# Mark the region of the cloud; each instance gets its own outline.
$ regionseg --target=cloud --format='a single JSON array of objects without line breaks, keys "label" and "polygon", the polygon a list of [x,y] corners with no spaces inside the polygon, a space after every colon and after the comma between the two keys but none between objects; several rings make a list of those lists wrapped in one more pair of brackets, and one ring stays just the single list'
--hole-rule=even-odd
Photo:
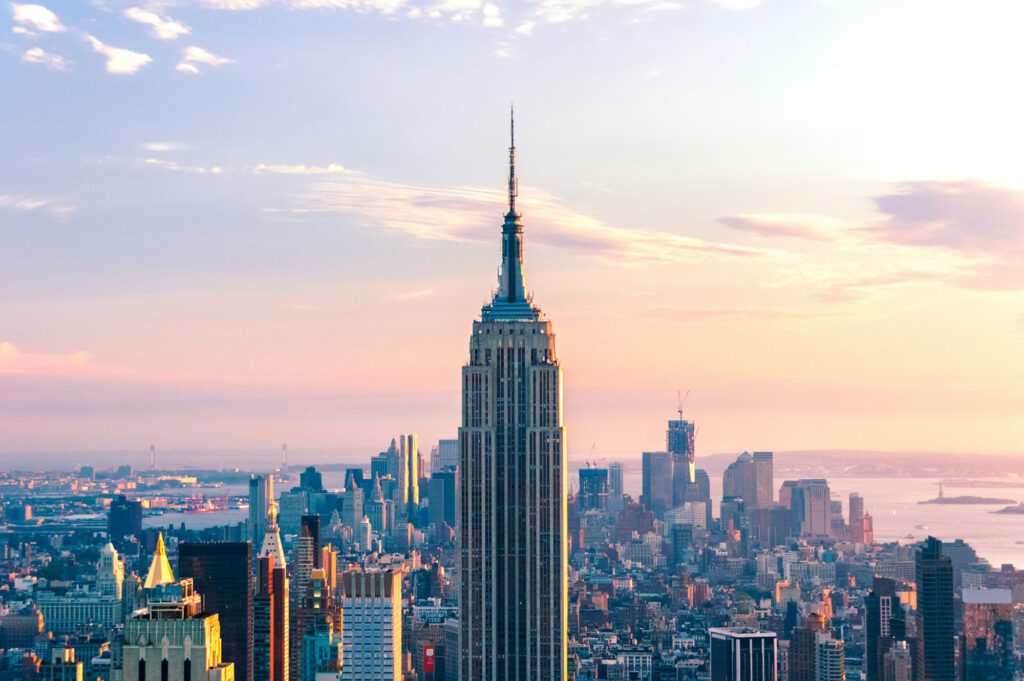
[{"label": "cloud", "polygon": [[725,9],[734,10],[746,10],[754,8],[761,4],[762,0],[711,0],[712,3]]},{"label": "cloud", "polygon": [[44,6],[35,4],[23,4],[11,3],[13,21],[19,25],[13,32],[32,35],[36,32],[62,32],[67,30],[56,14]]},{"label": "cloud", "polygon": [[21,58],[22,63],[38,64],[53,70],[63,71],[69,68],[70,62],[61,56],[50,53],[39,47],[34,47],[25,51]]},{"label": "cloud", "polygon": [[219,56],[197,46],[186,47],[183,53],[183,57],[176,67],[177,70],[182,72],[196,74],[200,73],[199,65],[218,67],[225,64],[234,63],[233,59]]},{"label": "cloud", "polygon": [[181,36],[191,33],[191,29],[183,23],[158,14],[149,10],[137,7],[132,7],[124,10],[124,15],[128,18],[139,23],[150,26],[155,37],[164,40],[174,40]]},{"label": "cloud", "polygon": [[179,151],[187,147],[183,143],[173,142],[149,142],[140,144],[140,147],[144,150],[156,153],[163,153],[177,151]]},{"label": "cloud", "polygon": [[11,194],[0,194],[0,209],[7,209],[22,212],[27,212],[39,210],[46,210],[56,215],[61,215],[69,213],[73,211],[73,207],[57,203],[50,199]]},{"label": "cloud", "polygon": [[[469,186],[457,187],[425,187],[373,179],[360,174],[341,181],[316,183],[300,199],[301,206],[292,212],[340,213],[355,216],[359,223],[427,240],[483,241],[495,238],[496,222],[506,198],[503,192]],[[570,207],[546,192],[535,188],[524,188],[528,241],[571,250],[627,264],[646,262],[692,262],[710,259],[773,257],[778,254],[763,250],[707,241],[667,231],[613,226]]]},{"label": "cloud", "polygon": [[510,58],[514,57],[514,50],[511,43],[508,41],[500,41],[495,45],[494,55],[499,58]]},{"label": "cloud", "polygon": [[106,57],[106,71],[111,74],[126,75],[134,74],[153,60],[149,55],[121,48],[111,47],[90,34],[83,34],[83,39],[90,43],[95,52],[102,54]]},{"label": "cloud", "polygon": [[89,352],[81,351],[65,354],[41,354],[24,352],[10,342],[0,342],[0,374],[48,373],[87,368],[92,362],[92,358]]},{"label": "cloud", "polygon": [[964,286],[982,290],[1024,290],[1024,191],[980,182],[965,181],[937,181],[904,183],[899,193],[885,195],[875,198],[875,205],[883,217],[868,230],[877,239],[895,244],[954,252],[972,260],[972,264],[960,280]]},{"label": "cloud", "polygon": [[495,4],[488,2],[482,8],[483,19],[482,23],[484,27],[500,27],[504,25],[501,15],[500,8]]},{"label": "cloud", "polygon": [[218,175],[222,173],[223,169],[219,166],[206,167],[204,166],[191,166],[180,164],[174,161],[164,159],[150,158],[144,158],[139,161],[146,165],[172,171],[199,174],[211,174]]},{"label": "cloud", "polygon": [[815,311],[776,307],[742,307],[698,308],[654,304],[650,305],[637,305],[632,310],[633,315],[645,317],[654,317],[684,323],[704,323],[708,322],[739,323],[754,321],[794,320],[829,316],[828,312]]},{"label": "cloud", "polygon": [[751,233],[764,237],[779,237],[794,238],[818,241],[834,241],[842,237],[849,229],[845,222],[826,216],[807,214],[743,214],[719,219],[722,224],[733,229]]},{"label": "cloud", "polygon": [[394,295],[395,300],[402,301],[416,300],[432,296],[436,291],[433,289],[423,289]]},{"label": "cloud", "polygon": [[256,174],[263,174],[267,173],[274,174],[299,175],[344,174],[357,174],[358,172],[345,167],[339,164],[332,163],[326,166],[291,165],[279,164],[258,164],[252,168],[252,172]]}]

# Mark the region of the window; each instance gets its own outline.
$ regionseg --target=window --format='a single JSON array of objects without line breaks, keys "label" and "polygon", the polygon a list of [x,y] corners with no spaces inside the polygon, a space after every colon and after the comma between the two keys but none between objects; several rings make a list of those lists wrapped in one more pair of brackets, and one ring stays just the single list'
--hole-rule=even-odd
[{"label": "window", "polygon": [[169,681],[169,664],[167,659],[163,659],[161,663],[161,681]]},{"label": "window", "polygon": [[183,667],[183,681],[191,681],[191,659],[185,659]]},{"label": "window", "polygon": [[146,677],[146,664],[144,659],[140,659],[138,663],[138,677],[139,681],[145,681]]}]

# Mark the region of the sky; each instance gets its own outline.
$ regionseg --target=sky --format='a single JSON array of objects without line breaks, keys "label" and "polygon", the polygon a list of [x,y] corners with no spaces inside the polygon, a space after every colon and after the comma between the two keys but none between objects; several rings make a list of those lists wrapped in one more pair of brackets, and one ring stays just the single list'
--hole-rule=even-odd
[{"label": "sky", "polygon": [[528,286],[554,326],[565,379],[565,419],[572,458],[628,459],[664,446],[665,424],[686,392],[685,415],[698,423],[697,452],[842,448],[1024,454],[1024,96],[1019,84],[1021,3],[939,0],[211,0],[47,0],[0,5],[0,453],[175,449],[380,448],[397,433],[417,432],[424,443],[455,436],[459,422],[459,380],[472,322],[496,286],[507,166],[508,111],[514,100]]}]

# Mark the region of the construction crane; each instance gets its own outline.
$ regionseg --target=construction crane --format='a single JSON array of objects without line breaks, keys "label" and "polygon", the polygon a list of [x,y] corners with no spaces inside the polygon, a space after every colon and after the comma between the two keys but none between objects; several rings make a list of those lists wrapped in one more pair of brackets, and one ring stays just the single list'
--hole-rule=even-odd
[{"label": "construction crane", "polygon": [[678,413],[679,420],[683,420],[683,413],[685,402],[688,397],[691,391],[688,389],[685,395],[681,395],[681,391],[677,391],[678,405],[677,413]]}]

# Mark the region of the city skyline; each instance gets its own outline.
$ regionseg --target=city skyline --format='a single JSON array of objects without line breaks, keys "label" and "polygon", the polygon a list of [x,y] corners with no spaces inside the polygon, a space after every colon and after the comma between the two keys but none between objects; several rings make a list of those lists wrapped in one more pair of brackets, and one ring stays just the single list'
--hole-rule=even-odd
[{"label": "city skyline", "polygon": [[[457,423],[462,323],[481,303],[480,281],[493,281],[489,226],[502,203],[498,157],[508,99],[518,103],[536,275],[546,309],[560,320],[560,353],[573,360],[565,407],[571,452],[633,457],[661,446],[660,420],[673,414],[676,391],[691,389],[686,416],[701,423],[696,452],[832,448],[1020,453],[1017,418],[1024,406],[1022,264],[1022,180],[1014,166],[1022,101],[1007,89],[1017,48],[1007,32],[1023,10],[993,3],[969,15],[952,3],[694,2],[688,5],[551,2],[429,10],[404,3],[365,3],[357,12],[314,3],[205,1],[169,5],[16,3],[0,12],[0,75],[15,94],[0,109],[16,134],[0,140],[0,219],[4,324],[0,330],[0,449],[6,452],[129,450],[155,441],[168,450],[272,447],[285,440],[300,448],[365,447],[413,426],[427,442],[453,436]],[[945,48],[983,29],[987,38],[954,55]],[[972,102],[990,112],[971,135],[953,135],[977,115]]]}]

